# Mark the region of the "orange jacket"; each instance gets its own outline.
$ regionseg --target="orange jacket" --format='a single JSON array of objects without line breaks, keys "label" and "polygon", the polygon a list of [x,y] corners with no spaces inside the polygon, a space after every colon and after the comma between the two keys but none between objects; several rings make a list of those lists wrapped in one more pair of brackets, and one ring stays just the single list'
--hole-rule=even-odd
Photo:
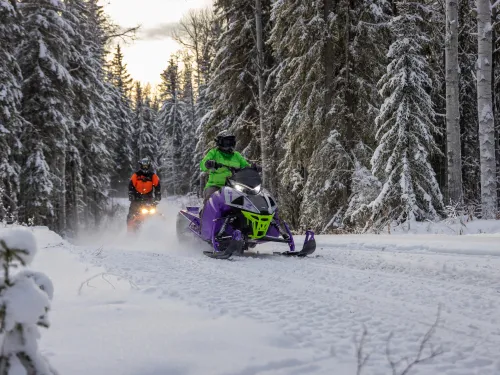
[{"label": "orange jacket", "polygon": [[156,173],[143,173],[142,171],[138,171],[132,175],[130,180],[129,187],[129,194],[132,194],[137,197],[147,195],[152,196],[153,190],[154,189],[155,198],[161,198],[160,188],[161,189],[159,177]]}]

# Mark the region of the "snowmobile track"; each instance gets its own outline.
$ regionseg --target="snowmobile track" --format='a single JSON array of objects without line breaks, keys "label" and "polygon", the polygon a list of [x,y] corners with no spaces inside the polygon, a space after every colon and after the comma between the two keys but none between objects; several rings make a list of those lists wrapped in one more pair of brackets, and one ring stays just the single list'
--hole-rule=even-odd
[{"label": "snowmobile track", "polygon": [[[399,259],[377,251],[316,250],[322,253],[302,260],[278,256],[262,257],[243,256],[231,258],[231,262],[217,262],[200,254],[196,256],[171,253],[166,254],[128,251],[111,248],[104,249],[100,257],[93,256],[91,249],[75,248],[76,252],[85,260],[131,280],[145,290],[155,288],[160,298],[174,298],[216,313],[247,317],[278,326],[290,339],[286,346],[300,348],[314,348],[317,356],[324,357],[334,353],[338,359],[354,362],[353,335],[359,336],[364,326],[368,329],[367,353],[373,352],[366,370],[386,368],[385,374],[390,371],[385,354],[386,341],[390,332],[395,333],[391,345],[395,356],[414,356],[418,347],[418,341],[435,321],[438,305],[442,305],[441,320],[432,343],[442,345],[445,353],[431,362],[416,367],[410,374],[491,375],[500,373],[500,359],[497,354],[500,343],[500,299],[495,287],[487,282],[498,277],[500,272],[484,274],[475,273],[476,267],[466,264],[463,257],[439,256],[451,269],[449,273],[439,272],[432,254],[403,254]],[[491,260],[476,257],[476,263],[486,268]],[[410,257],[418,257],[419,263],[410,262]]]}]

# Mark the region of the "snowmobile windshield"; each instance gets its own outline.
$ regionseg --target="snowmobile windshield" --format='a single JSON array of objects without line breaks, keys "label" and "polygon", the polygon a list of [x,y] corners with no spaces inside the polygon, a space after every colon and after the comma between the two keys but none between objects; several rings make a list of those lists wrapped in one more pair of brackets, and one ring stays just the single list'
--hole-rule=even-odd
[{"label": "snowmobile windshield", "polygon": [[230,180],[231,180],[233,186],[239,184],[252,189],[256,189],[260,190],[260,185],[262,184],[262,180],[259,174],[255,169],[250,168],[246,168],[238,171],[234,173]]}]

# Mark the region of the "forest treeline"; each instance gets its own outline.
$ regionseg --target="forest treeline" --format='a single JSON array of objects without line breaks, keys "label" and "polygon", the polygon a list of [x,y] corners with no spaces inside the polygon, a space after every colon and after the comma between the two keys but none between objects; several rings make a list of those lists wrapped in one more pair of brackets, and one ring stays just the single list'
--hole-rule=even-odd
[{"label": "forest treeline", "polygon": [[157,91],[133,81],[128,73],[120,47],[111,42],[118,32],[95,0],[0,0],[0,183],[3,217],[14,216],[20,221],[46,225],[62,233],[75,232],[80,225],[98,226],[111,195],[124,195],[128,181],[139,157],[152,156],[166,195],[200,194],[204,180],[198,165],[219,131],[229,128],[238,138],[237,148],[247,159],[263,164],[265,185],[277,196],[282,214],[296,230],[330,231],[340,226],[346,230],[379,230],[388,224],[439,219],[462,212],[485,218],[497,217],[500,156],[498,143],[500,64],[497,11],[489,2],[349,0],[287,1],[255,0],[216,0],[212,9],[192,11],[185,16],[173,36],[183,48],[166,62]]}]

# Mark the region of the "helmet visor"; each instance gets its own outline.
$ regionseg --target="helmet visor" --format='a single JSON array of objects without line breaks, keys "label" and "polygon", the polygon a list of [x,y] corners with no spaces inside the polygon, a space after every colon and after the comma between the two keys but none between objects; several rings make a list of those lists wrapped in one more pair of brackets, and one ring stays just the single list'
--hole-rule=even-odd
[{"label": "helmet visor", "polygon": [[235,136],[227,136],[220,139],[220,143],[219,144],[222,149],[230,149],[234,148],[236,144],[236,140]]},{"label": "helmet visor", "polygon": [[139,162],[141,169],[149,169],[151,163],[150,162],[148,159],[143,159]]}]

